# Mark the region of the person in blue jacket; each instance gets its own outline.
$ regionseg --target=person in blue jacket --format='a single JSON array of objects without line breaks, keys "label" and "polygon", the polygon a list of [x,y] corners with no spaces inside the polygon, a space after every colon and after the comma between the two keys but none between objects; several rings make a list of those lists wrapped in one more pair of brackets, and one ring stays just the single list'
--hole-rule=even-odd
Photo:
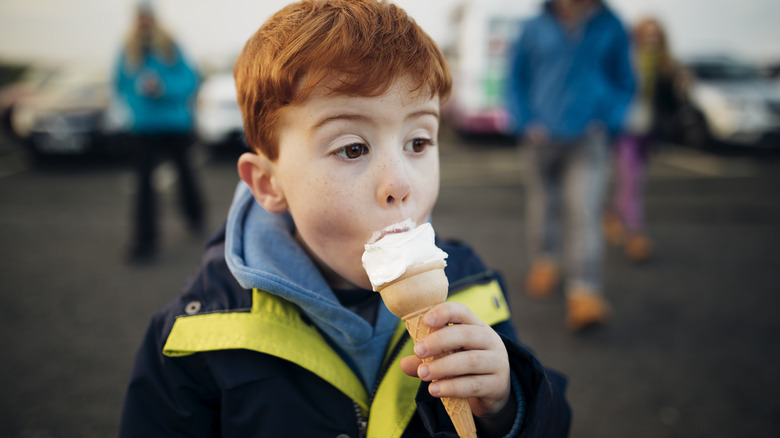
[{"label": "person in blue jacket", "polygon": [[[510,57],[508,80],[507,105],[518,134],[525,142],[528,253],[531,265],[526,284],[528,294],[535,298],[545,298],[556,289],[562,276],[567,302],[566,324],[574,331],[607,321],[611,309],[604,296],[602,276],[603,240],[601,233],[601,216],[607,183],[611,140],[622,128],[624,115],[634,92],[634,80],[631,68],[628,37],[623,25],[613,12],[600,0],[551,0],[544,3],[541,14],[527,21]],[[561,240],[565,236],[567,240],[564,249]]]},{"label": "person in blue jacket", "polygon": [[151,8],[148,3],[141,3],[138,7],[133,28],[121,52],[116,68],[114,81],[117,97],[128,111],[130,119],[127,123],[130,142],[130,150],[136,175],[137,189],[133,220],[134,228],[131,246],[128,256],[130,262],[147,262],[156,254],[158,239],[158,229],[156,217],[156,203],[152,175],[161,158],[171,158],[178,172],[181,207],[191,231],[200,233],[204,220],[204,211],[201,195],[189,157],[189,152],[193,143],[194,96],[199,84],[197,69],[186,60],[177,44],[159,25]]},{"label": "person in blue jacket", "polygon": [[439,240],[437,244],[447,253],[448,301],[427,311],[424,322],[438,331],[413,344],[402,321],[388,310],[371,285],[361,261],[365,244],[375,231],[407,219],[420,224],[430,219],[439,188],[438,136],[440,101],[448,96],[452,82],[445,60],[431,38],[401,9],[389,2],[373,0],[305,0],[286,6],[265,22],[246,44],[233,69],[250,151],[238,158],[239,182],[224,226],[209,243],[200,267],[186,284],[183,294],[153,318],[136,358],[122,413],[120,437],[186,436],[191,437],[393,437],[457,437],[440,397],[468,398],[480,437],[560,437],[568,435],[571,414],[565,396],[565,378],[541,365],[532,353],[518,343],[501,279],[464,244]]}]

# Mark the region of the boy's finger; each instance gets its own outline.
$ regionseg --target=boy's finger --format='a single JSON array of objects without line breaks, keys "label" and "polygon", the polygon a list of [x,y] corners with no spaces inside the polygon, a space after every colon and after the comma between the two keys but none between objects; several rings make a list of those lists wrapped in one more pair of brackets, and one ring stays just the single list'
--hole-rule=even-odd
[{"label": "boy's finger", "polygon": [[489,327],[463,324],[444,327],[430,334],[415,344],[414,349],[415,354],[421,358],[425,358],[439,355],[443,353],[462,350],[487,350],[500,349],[503,345],[498,335]]},{"label": "boy's finger", "polygon": [[[503,386],[498,383],[503,381],[490,376],[475,375],[477,376],[463,376],[458,378],[438,380],[429,384],[429,393],[435,397],[477,398],[493,397],[504,398],[503,391],[498,389]],[[507,384],[507,389],[511,386]]]},{"label": "boy's finger", "polygon": [[439,328],[449,324],[466,324],[485,325],[465,304],[459,303],[446,302],[435,306],[426,313],[424,321],[427,325],[433,328]]},{"label": "boy's finger", "polygon": [[412,377],[418,377],[418,369],[422,361],[416,356],[409,356],[401,358],[400,363],[401,368],[404,373]]},{"label": "boy's finger", "polygon": [[490,352],[478,350],[457,352],[437,358],[434,360],[420,365],[417,372],[421,380],[430,381],[470,375],[483,375],[492,374],[500,371],[501,369],[497,355]]}]

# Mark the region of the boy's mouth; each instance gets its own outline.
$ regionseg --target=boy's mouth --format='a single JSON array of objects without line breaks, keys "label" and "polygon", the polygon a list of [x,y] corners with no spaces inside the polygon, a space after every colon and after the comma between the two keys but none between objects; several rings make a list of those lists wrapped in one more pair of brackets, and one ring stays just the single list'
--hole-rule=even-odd
[{"label": "boy's mouth", "polygon": [[403,220],[404,221],[390,225],[381,230],[374,232],[373,234],[367,243],[368,245],[374,244],[380,240],[387,235],[392,234],[400,233],[408,231],[414,228],[415,226],[414,222],[410,219]]}]

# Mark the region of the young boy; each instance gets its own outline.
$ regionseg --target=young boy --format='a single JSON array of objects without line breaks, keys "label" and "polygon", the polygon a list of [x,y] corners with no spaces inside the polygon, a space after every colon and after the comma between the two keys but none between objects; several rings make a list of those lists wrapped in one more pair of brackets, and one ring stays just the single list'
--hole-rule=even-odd
[{"label": "young boy", "polygon": [[[209,436],[372,437],[457,436],[439,397],[468,397],[480,436],[565,436],[571,415],[564,397],[564,378],[543,368],[527,350],[518,345],[499,280],[465,245],[436,242],[449,255],[446,271],[450,284],[450,300],[428,311],[425,322],[439,330],[413,346],[402,323],[387,310],[371,287],[361,262],[364,245],[374,231],[409,218],[419,224],[429,219],[439,191],[437,139],[440,101],[450,92],[451,80],[443,57],[431,39],[398,6],[374,0],[305,0],[285,7],[267,21],[247,43],[234,68],[247,141],[253,151],[239,157],[238,169],[241,179],[224,229],[210,242],[201,267],[185,288],[183,295],[155,317],[137,357],[125,403],[121,427],[121,436]],[[451,351],[456,352],[423,365],[420,359]]]}]

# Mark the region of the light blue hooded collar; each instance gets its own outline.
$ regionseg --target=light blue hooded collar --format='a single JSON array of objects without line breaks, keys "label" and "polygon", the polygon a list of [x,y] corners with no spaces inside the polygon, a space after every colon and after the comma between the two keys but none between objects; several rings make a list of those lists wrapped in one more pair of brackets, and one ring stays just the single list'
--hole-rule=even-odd
[{"label": "light blue hooded collar", "polygon": [[380,301],[375,327],[373,327],[361,317],[342,306],[317,268],[293,237],[295,226],[289,213],[278,215],[269,213],[257,203],[247,185],[240,181],[228,214],[226,233],[225,254],[228,267],[241,286],[248,289],[256,288],[272,293],[297,305],[329,339],[344,359],[360,376],[367,388],[371,388],[375,381],[388,343],[398,322],[398,318],[390,313]]}]

